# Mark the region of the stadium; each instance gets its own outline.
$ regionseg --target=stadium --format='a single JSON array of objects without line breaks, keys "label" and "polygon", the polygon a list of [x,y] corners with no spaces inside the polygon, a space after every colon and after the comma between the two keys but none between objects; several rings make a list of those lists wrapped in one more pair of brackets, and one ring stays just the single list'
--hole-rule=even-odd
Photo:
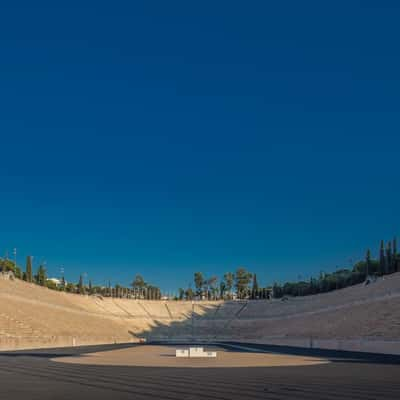
[{"label": "stadium", "polygon": [[400,400],[400,253],[398,242],[400,212],[400,2],[391,0],[301,1],[230,0],[41,1],[0,1],[0,400]]},{"label": "stadium", "polygon": [[[16,398],[46,398],[43,387],[61,398],[84,397],[86,393],[94,398],[147,398],[151,396],[162,398],[178,398],[182,396],[216,398],[332,398],[399,398],[397,378],[400,366],[400,273],[395,273],[381,278],[369,285],[361,284],[329,293],[281,300],[193,301],[157,301],[86,296],[59,292],[5,276],[0,281],[0,367],[7,379],[2,381],[1,389]],[[175,351],[189,346],[201,346],[217,352],[216,359],[176,358]],[[26,383],[38,379],[42,382],[40,387]]]}]

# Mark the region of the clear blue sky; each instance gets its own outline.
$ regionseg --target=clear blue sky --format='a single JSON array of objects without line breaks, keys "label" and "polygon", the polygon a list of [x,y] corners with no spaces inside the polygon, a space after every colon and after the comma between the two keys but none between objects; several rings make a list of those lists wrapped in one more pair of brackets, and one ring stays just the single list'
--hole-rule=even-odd
[{"label": "clear blue sky", "polygon": [[142,273],[146,279],[168,291],[188,284],[196,270],[220,275],[241,265],[257,273],[261,284],[307,276],[349,264],[349,259],[362,257],[367,246],[376,254],[380,238],[389,239],[399,231],[400,175],[399,149],[400,143],[400,10],[397,2],[375,1],[156,1],[92,2],[84,1],[14,2],[0,5],[0,253],[17,246],[21,262],[28,253],[46,260],[50,275],[58,274],[59,265],[65,268],[67,279],[77,280],[82,271],[101,284],[110,278],[115,283],[129,284],[135,273]]}]

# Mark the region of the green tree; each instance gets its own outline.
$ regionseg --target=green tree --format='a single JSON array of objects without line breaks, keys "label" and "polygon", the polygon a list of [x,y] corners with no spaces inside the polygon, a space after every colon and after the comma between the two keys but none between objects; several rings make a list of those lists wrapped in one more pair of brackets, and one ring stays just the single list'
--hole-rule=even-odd
[{"label": "green tree", "polygon": [[46,280],[47,280],[47,276],[45,267],[41,264],[38,269],[38,272],[36,276],[36,281],[39,285],[44,286],[45,286]]},{"label": "green tree", "polygon": [[133,288],[143,288],[147,285],[146,284],[143,277],[139,274],[137,274],[134,279],[134,280],[131,285],[132,285]]},{"label": "green tree", "polygon": [[[365,276],[366,275],[367,267],[366,263],[367,265],[366,259],[356,263],[354,266],[353,271],[346,270],[342,270],[341,269],[340,274],[342,284],[342,288],[343,286],[349,286],[351,280],[350,278],[352,274],[360,274]],[[368,267],[369,275],[372,275],[379,274],[380,269],[380,265],[379,261],[370,258]]]},{"label": "green tree", "polygon": [[32,274],[32,258],[31,256],[27,256],[26,263],[26,281],[28,282],[32,282],[33,279]]},{"label": "green tree", "polygon": [[90,295],[94,294],[93,285],[92,287],[92,282],[93,281],[89,280],[88,288],[89,292]]},{"label": "green tree", "polygon": [[14,266],[14,273],[16,278],[21,279],[23,278],[23,274],[21,270],[18,266]]},{"label": "green tree", "polygon": [[386,248],[385,267],[387,273],[391,273],[392,263],[392,252],[391,243],[390,240],[387,244]]},{"label": "green tree", "polygon": [[85,290],[84,286],[83,279],[82,275],[80,275],[78,286],[78,293],[83,295],[84,293],[85,295]]},{"label": "green tree", "polygon": [[178,298],[179,300],[183,300],[185,295],[185,290],[183,288],[179,288],[178,293],[179,291]]},{"label": "green tree", "polygon": [[64,276],[62,276],[61,279],[60,288],[59,286],[60,291],[65,291],[66,287],[66,284]]},{"label": "green tree", "polygon": [[220,283],[219,288],[219,295],[220,299],[224,299],[225,298],[226,288],[226,282],[222,280]]},{"label": "green tree", "polygon": [[192,288],[189,287],[186,291],[185,294],[186,300],[192,300],[194,299],[194,295],[195,295],[192,289]]},{"label": "green tree", "polygon": [[147,285],[143,278],[140,274],[136,274],[136,275],[131,285],[135,292],[135,296],[137,296],[140,298],[144,297],[144,289],[145,289]]},{"label": "green tree", "polygon": [[213,276],[206,281],[206,282],[208,297],[207,295],[208,300],[211,296],[212,299],[216,299],[218,291],[218,284],[217,286],[218,281],[218,277],[217,276]]},{"label": "green tree", "polygon": [[283,297],[283,291],[282,286],[275,282],[273,286],[272,293],[273,297],[275,298],[279,298]]},{"label": "green tree", "polygon": [[368,249],[366,255],[366,277],[368,277],[371,272],[371,254],[370,249]]},{"label": "green tree", "polygon": [[11,272],[15,273],[15,266],[14,262],[10,260],[7,258],[6,258],[1,261],[1,268],[3,272],[11,271]]},{"label": "green tree", "polygon": [[252,299],[257,299],[259,296],[259,284],[258,286],[257,277],[255,273],[253,276],[252,294]]},{"label": "green tree", "polygon": [[75,284],[71,283],[68,283],[66,286],[66,291],[70,293],[76,293],[76,288]]},{"label": "green tree", "polygon": [[232,272],[228,272],[224,274],[225,285],[226,287],[226,293],[227,291],[230,298],[232,297],[232,291],[234,284],[235,277],[233,273]]},{"label": "green tree", "polygon": [[204,282],[205,282],[203,275],[201,272],[195,272],[194,275],[194,282],[196,290],[196,294],[197,296],[201,296],[203,291]]},{"label": "green tree", "polygon": [[241,299],[245,298],[248,294],[249,286],[252,276],[252,274],[242,267],[240,267],[236,270],[235,279],[235,284],[237,291],[238,298]]},{"label": "green tree", "polygon": [[385,262],[386,264],[385,255],[384,242],[385,241],[381,240],[380,249],[380,257],[379,261],[380,263],[380,275],[382,275],[386,273],[385,268]]}]

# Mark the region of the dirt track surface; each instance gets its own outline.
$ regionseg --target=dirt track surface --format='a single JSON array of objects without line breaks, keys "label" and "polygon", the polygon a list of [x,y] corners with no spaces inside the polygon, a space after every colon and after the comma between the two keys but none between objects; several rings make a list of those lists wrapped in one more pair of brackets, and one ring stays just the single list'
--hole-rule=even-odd
[{"label": "dirt track surface", "polygon": [[110,351],[85,354],[79,357],[65,357],[55,358],[54,361],[65,363],[92,365],[126,366],[159,367],[192,368],[232,368],[255,367],[292,366],[299,366],[314,365],[328,363],[330,360],[314,357],[308,357],[292,355],[237,351],[214,346],[205,346],[205,351],[217,351],[217,358],[175,358],[175,350],[178,348],[188,348],[188,346],[150,346],[138,346]]},{"label": "dirt track surface", "polygon": [[[0,353],[0,399],[42,399],[93,399],[201,399],[284,399],[400,399],[400,360],[396,358],[366,355],[357,358],[355,354],[321,352],[320,357],[332,361],[325,364],[302,366],[282,366],[235,368],[175,368],[72,364],[52,361],[64,357],[74,357],[78,359],[88,353],[103,353],[110,349],[116,353],[125,348],[131,350],[132,346],[98,346],[91,348],[82,348]],[[303,350],[271,348],[264,345],[262,351],[280,352],[284,355],[296,355],[304,357],[318,357],[318,351],[310,351],[310,355]]]}]

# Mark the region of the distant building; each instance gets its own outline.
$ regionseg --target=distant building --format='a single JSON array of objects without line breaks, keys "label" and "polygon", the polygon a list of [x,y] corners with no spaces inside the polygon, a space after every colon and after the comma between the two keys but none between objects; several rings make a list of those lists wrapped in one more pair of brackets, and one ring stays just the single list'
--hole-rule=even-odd
[{"label": "distant building", "polygon": [[11,271],[3,271],[1,272],[0,273],[0,279],[4,279],[6,280],[10,279],[11,280],[15,278],[15,276],[13,272]]},{"label": "distant building", "polygon": [[[58,288],[58,286],[62,286],[63,282],[59,279],[57,278],[49,278],[46,280],[53,282]],[[65,286],[67,284],[66,280],[65,282]]]}]

